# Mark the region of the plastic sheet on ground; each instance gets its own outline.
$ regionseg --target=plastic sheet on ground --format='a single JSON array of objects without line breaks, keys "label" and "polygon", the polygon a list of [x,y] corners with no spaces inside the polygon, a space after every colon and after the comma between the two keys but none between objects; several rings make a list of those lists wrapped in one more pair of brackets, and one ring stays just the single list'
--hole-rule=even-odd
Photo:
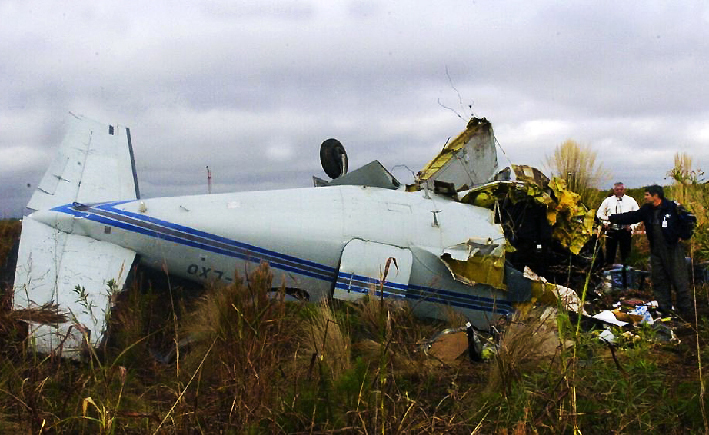
[{"label": "plastic sheet on ground", "polygon": [[[538,292],[538,298],[544,300],[546,298],[552,297],[560,301],[562,308],[571,311],[578,312],[581,301],[576,292],[570,288],[556,284],[549,283],[545,278],[539,276],[528,267],[525,267],[524,272],[524,277],[533,281],[533,293]],[[581,314],[587,314],[584,309]]]},{"label": "plastic sheet on ground", "polygon": [[607,323],[622,327],[628,324],[628,322],[621,321],[617,319],[613,311],[609,310],[605,310],[591,317]]}]

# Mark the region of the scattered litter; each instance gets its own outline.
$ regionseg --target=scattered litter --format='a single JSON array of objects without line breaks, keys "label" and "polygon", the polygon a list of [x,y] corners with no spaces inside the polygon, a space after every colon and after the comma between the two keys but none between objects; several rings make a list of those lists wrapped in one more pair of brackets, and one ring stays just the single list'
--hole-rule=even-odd
[{"label": "scattered litter", "polygon": [[602,286],[605,292],[608,292],[614,289],[626,289],[630,288],[639,289],[644,289],[646,279],[649,275],[648,272],[636,269],[618,264],[619,265],[614,265],[612,269],[603,272],[603,282]]},{"label": "scattered litter", "polygon": [[[470,359],[473,361],[482,361],[491,357],[495,352],[488,347],[486,352],[479,332],[469,322],[463,327],[445,329],[419,345],[422,351],[426,354],[434,357],[447,364],[452,364],[457,360],[467,351]],[[487,358],[483,357],[484,353]]]},{"label": "scattered litter", "polygon": [[629,315],[634,316],[639,316],[640,320],[640,323],[654,324],[654,321],[649,311],[647,306],[643,305],[639,305],[634,309],[628,312]]},{"label": "scattered litter", "polygon": [[[535,273],[527,266],[524,267],[524,277],[536,282],[542,283],[545,291],[551,291],[555,297],[560,301],[562,307],[566,309],[566,310],[578,312],[580,302],[580,298],[574,290],[570,288],[556,284],[549,283],[546,278],[540,276]],[[583,314],[586,314],[584,309]]]},{"label": "scattered litter", "polygon": [[440,337],[433,343],[431,345],[427,352],[428,354],[433,356],[448,364],[452,363],[468,350],[468,336],[465,331],[461,331],[452,334],[448,334]]},{"label": "scattered litter", "polygon": [[618,320],[613,311],[609,310],[605,310],[591,317],[616,326],[622,327],[628,324],[628,322]]},{"label": "scattered litter", "polygon": [[627,331],[623,332],[622,336],[626,341],[631,342],[637,342],[641,340],[642,338],[638,335],[630,331]]},{"label": "scattered litter", "polygon": [[608,329],[606,329],[599,334],[599,339],[600,339],[609,343],[614,343],[615,341],[615,335]]},{"label": "scattered litter", "polygon": [[486,342],[483,346],[481,354],[481,358],[483,361],[487,361],[491,359],[496,355],[498,350],[496,346],[492,344]]},{"label": "scattered litter", "polygon": [[483,344],[480,337],[478,333],[469,321],[466,325],[466,331],[468,343],[468,352],[469,356],[472,361],[482,361]]},{"label": "scattered litter", "polygon": [[656,337],[658,341],[674,343],[675,344],[680,344],[681,340],[677,338],[675,333],[669,326],[662,324],[656,324],[652,327],[656,330]]},{"label": "scattered litter", "polygon": [[641,322],[642,316],[637,315],[633,314],[617,309],[612,311],[613,315],[619,320],[628,323],[637,324]]}]

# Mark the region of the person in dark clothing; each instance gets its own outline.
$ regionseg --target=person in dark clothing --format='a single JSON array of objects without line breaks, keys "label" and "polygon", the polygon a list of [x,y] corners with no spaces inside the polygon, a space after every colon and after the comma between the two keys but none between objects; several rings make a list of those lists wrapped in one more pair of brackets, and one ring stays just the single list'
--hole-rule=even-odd
[{"label": "person in dark clothing", "polygon": [[634,224],[642,221],[651,247],[651,278],[653,289],[660,311],[667,312],[672,311],[672,300],[671,287],[675,289],[677,310],[680,316],[687,318],[693,313],[689,290],[688,275],[683,246],[680,242],[680,226],[677,202],[666,200],[662,187],[658,185],[652,185],[645,189],[645,204],[638,210],[609,216],[610,223],[623,224]]}]

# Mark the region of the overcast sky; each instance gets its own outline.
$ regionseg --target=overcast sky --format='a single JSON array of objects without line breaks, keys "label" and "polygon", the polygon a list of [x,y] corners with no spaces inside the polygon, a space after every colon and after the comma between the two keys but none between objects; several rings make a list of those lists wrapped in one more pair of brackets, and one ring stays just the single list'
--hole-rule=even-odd
[{"label": "overcast sky", "polygon": [[332,136],[343,141],[353,169],[376,158],[405,183],[412,178],[405,166],[418,172],[450,138],[460,132],[471,114],[490,119],[503,152],[499,152],[501,165],[520,163],[544,168],[544,159],[567,138],[591,146],[610,175],[601,188],[619,179],[631,187],[664,182],[676,152],[688,152],[697,168],[706,166],[709,159],[709,9],[707,1],[575,1],[559,2],[445,1],[389,2],[367,1],[64,1],[0,0],[0,217],[19,216],[60,143],[68,111],[131,129],[141,191],[144,197],[207,193],[206,165],[213,170],[213,192],[312,186],[311,175],[325,177],[319,162],[319,143]]}]

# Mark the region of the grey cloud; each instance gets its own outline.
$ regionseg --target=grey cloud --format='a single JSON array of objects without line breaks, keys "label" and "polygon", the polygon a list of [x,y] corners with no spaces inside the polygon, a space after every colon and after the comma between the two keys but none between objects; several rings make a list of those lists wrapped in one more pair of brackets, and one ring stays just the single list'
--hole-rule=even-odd
[{"label": "grey cloud", "polygon": [[[405,6],[365,1],[323,2],[118,2],[53,4],[39,1],[0,3],[0,57],[0,92],[6,105],[0,108],[0,148],[23,147],[48,157],[61,138],[61,122],[66,110],[131,127],[142,190],[148,196],[204,192],[206,164],[214,169],[216,191],[308,186],[312,175],[322,175],[317,154],[321,140],[336,136],[346,145],[352,168],[376,158],[390,168],[402,164],[418,171],[448,139],[461,131],[470,112],[491,119],[504,152],[499,158],[540,166],[544,156],[567,137],[592,145],[609,170],[625,175],[627,185],[662,181],[675,151],[688,151],[699,165],[707,161],[709,130],[704,66],[709,58],[709,13],[702,2],[632,4],[606,1],[565,3],[537,1],[522,5],[480,1],[474,3],[450,1]],[[2,181],[40,177],[49,157],[13,163]],[[30,193],[19,183],[2,196],[25,202]]]}]

